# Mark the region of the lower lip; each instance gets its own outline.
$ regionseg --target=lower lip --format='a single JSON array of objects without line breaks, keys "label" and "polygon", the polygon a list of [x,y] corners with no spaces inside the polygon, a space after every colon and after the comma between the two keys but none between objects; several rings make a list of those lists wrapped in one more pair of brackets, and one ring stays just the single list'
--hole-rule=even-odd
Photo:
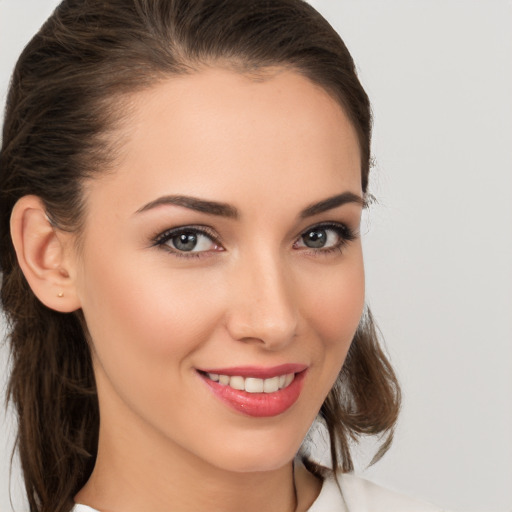
[{"label": "lower lip", "polygon": [[298,399],[301,392],[306,371],[295,374],[294,379],[288,387],[282,389],[272,393],[249,393],[245,391],[236,390],[227,385],[223,385],[213,381],[203,374],[199,374],[215,395],[222,401],[233,409],[246,415],[254,417],[269,417],[276,416],[283,413],[291,407]]}]

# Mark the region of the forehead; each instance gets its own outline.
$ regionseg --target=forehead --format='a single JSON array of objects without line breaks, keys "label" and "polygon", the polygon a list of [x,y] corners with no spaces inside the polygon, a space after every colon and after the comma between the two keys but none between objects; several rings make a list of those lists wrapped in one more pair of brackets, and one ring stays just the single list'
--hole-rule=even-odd
[{"label": "forehead", "polygon": [[154,200],[156,195],[168,193],[192,195],[235,203],[242,197],[245,203],[275,196],[290,200],[306,196],[311,200],[347,190],[360,194],[360,154],[356,133],[341,107],[326,91],[298,73],[283,68],[255,76],[215,68],[188,75],[170,78],[131,97],[129,113],[125,118],[119,134],[124,141],[121,156],[112,173],[92,182],[91,192],[98,188],[123,191],[122,200],[134,210],[141,206],[141,202]]}]

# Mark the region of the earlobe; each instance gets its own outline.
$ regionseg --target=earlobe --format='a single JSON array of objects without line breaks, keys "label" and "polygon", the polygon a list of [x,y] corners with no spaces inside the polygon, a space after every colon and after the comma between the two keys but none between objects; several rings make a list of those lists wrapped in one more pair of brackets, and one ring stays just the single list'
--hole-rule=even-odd
[{"label": "earlobe", "polygon": [[23,196],[14,206],[11,217],[11,235],[19,264],[32,290],[41,302],[51,309],[61,312],[71,312],[80,308],[80,303],[77,295],[71,267],[73,263],[69,253],[70,246],[69,235],[59,230],[53,226],[48,217],[43,203],[38,196]]}]

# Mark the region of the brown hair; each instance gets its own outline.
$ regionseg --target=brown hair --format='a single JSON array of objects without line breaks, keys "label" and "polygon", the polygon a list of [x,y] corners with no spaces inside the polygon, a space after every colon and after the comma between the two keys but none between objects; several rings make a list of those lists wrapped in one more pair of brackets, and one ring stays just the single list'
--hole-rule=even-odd
[{"label": "brown hair", "polygon": [[[87,480],[94,466],[98,439],[99,411],[90,354],[82,325],[81,313],[62,314],[46,308],[32,293],[17,262],[9,230],[9,216],[18,198],[31,194],[40,196],[55,227],[79,233],[83,210],[81,190],[84,180],[110,167],[117,151],[106,135],[121,119],[120,101],[124,95],[142,89],[170,76],[197,71],[202,66],[221,63],[246,72],[272,66],[288,66],[323,87],[338,101],[356,129],[360,146],[362,190],[367,192],[370,161],[371,113],[369,100],[356,75],[354,63],[344,43],[324,18],[305,2],[296,0],[64,0],[22,53],[14,71],[8,96],[0,157],[0,268],[3,274],[1,300],[9,323],[12,363],[8,394],[16,408],[19,426],[17,442],[31,512],[67,512],[73,507],[73,497]],[[395,374],[380,347],[370,313],[364,315],[338,379],[319,412],[330,436],[333,467],[347,472],[353,468],[349,444],[363,434],[385,435],[378,457],[388,448],[398,413],[400,393]],[[308,467],[319,474],[321,468],[308,461]]]}]

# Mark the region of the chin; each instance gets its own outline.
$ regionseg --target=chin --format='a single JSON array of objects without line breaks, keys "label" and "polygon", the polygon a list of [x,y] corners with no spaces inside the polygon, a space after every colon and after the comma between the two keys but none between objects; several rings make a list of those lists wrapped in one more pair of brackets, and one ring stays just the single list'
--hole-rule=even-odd
[{"label": "chin", "polygon": [[215,450],[216,453],[210,453],[212,464],[226,471],[243,473],[254,472],[264,472],[273,471],[281,468],[292,461],[299,450],[303,440],[303,436],[282,435],[277,434],[269,436],[267,431],[266,435],[256,435],[242,436],[244,439],[226,440],[225,444],[218,444],[219,449]]}]

